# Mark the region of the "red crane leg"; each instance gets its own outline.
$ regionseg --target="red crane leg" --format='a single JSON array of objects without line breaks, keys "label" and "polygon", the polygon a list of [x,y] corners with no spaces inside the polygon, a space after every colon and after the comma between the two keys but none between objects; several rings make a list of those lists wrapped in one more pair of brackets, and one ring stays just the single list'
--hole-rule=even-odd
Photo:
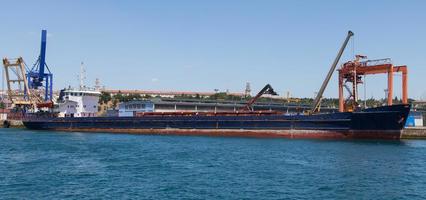
[{"label": "red crane leg", "polygon": [[393,66],[390,66],[388,69],[388,92],[387,103],[388,105],[392,105],[393,101]]},{"label": "red crane leg", "polygon": [[407,104],[408,102],[408,92],[407,79],[408,77],[406,69],[404,72],[403,70],[402,77],[402,102],[403,104]]},{"label": "red crane leg", "polygon": [[339,73],[339,82],[338,80],[339,84],[338,82],[339,86],[339,112],[344,112],[344,104],[343,89],[343,80],[342,73]]}]

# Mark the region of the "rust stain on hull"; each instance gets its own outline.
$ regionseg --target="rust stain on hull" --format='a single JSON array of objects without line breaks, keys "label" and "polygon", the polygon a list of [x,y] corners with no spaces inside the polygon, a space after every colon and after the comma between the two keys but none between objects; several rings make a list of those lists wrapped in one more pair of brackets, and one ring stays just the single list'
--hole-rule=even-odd
[{"label": "rust stain on hull", "polygon": [[302,138],[311,139],[381,139],[400,140],[402,131],[398,130],[394,130],[390,131],[386,130],[381,131],[375,130],[255,130],[233,129],[160,129],[117,129],[95,128],[58,128],[49,130],[73,132],[105,132],[110,133],[133,134],[158,135],[176,135],[199,136],[208,136],[231,137],[247,137],[270,138],[297,138],[304,139]]}]

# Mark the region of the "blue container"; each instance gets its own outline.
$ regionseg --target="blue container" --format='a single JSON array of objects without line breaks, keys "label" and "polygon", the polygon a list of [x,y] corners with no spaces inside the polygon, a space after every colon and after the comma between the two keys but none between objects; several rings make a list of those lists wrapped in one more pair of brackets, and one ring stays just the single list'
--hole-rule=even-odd
[{"label": "blue container", "polygon": [[423,116],[421,112],[415,111],[410,111],[406,122],[405,127],[412,127],[419,126],[423,126],[422,121],[423,123]]}]

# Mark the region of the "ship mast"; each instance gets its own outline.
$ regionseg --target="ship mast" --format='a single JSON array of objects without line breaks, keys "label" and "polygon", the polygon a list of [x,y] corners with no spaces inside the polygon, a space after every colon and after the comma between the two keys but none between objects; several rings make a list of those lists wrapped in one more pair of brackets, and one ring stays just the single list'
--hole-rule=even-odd
[{"label": "ship mast", "polygon": [[79,79],[80,83],[80,90],[82,90],[86,87],[85,85],[86,75],[86,71],[84,67],[84,64],[85,63],[81,62],[80,71]]}]

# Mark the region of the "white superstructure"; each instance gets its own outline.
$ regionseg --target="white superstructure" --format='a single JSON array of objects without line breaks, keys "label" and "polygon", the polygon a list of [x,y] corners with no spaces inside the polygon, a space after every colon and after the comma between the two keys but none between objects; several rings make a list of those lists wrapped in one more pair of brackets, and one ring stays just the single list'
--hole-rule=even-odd
[{"label": "white superstructure", "polygon": [[85,90],[78,90],[68,89],[63,91],[63,101],[59,105],[59,116],[64,117],[94,117],[98,111],[98,105],[99,97],[101,93],[99,91]]},{"label": "white superstructure", "polygon": [[101,92],[95,89],[91,89],[85,86],[84,82],[86,78],[84,66],[83,61],[81,64],[79,79],[80,79],[80,84],[79,89],[74,89],[70,88],[62,90],[60,95],[59,112],[59,117],[95,117],[98,110],[98,104]]}]

